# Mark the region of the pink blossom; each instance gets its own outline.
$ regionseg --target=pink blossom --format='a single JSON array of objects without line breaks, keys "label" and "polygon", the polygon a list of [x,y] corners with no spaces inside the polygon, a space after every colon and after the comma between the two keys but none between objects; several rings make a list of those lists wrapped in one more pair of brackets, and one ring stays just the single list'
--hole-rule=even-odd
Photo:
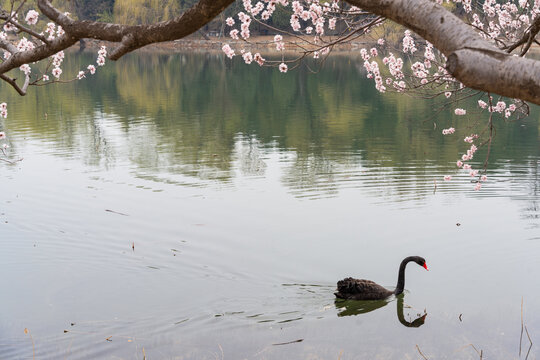
[{"label": "pink blossom", "polygon": [[444,178],[445,181],[450,181],[452,178],[453,177],[449,175],[445,175]]},{"label": "pink blossom", "polygon": [[283,38],[280,34],[274,36],[274,41],[276,44],[276,50],[280,51],[284,50],[285,46],[286,45],[282,42]]},{"label": "pink blossom", "polygon": [[451,127],[447,129],[443,129],[442,132],[442,134],[445,135],[453,134],[455,132],[455,128]]},{"label": "pink blossom", "polygon": [[234,29],[230,31],[230,34],[229,32],[231,38],[237,40],[239,39],[238,34],[239,34],[239,30],[235,29]]},{"label": "pink blossom", "polygon": [[464,164],[463,167],[464,170],[470,170],[471,169],[471,165],[467,164]]},{"label": "pink blossom", "polygon": [[65,56],[64,52],[62,51],[59,52],[53,55],[53,60],[52,62],[55,67],[59,67],[62,63]]},{"label": "pink blossom", "polygon": [[17,28],[15,26],[10,23],[8,23],[3,26],[4,31],[9,32],[9,31],[13,31]]},{"label": "pink blossom", "polygon": [[85,72],[83,71],[79,71],[78,75],[77,76],[78,79],[80,80],[84,78],[85,78]]},{"label": "pink blossom", "polygon": [[487,108],[487,103],[481,100],[478,100],[478,104],[480,108],[485,109]]},{"label": "pink blossom", "polygon": [[45,74],[42,76],[42,80],[44,81],[48,81],[49,80],[49,76]]},{"label": "pink blossom", "polygon": [[25,21],[26,21],[28,25],[35,25],[38,21],[39,13],[34,10],[29,10],[26,16]]},{"label": "pink blossom", "polygon": [[257,53],[254,55],[254,59],[261,67],[264,64],[265,60],[260,54],[261,53]]},{"label": "pink blossom", "polygon": [[224,44],[222,48],[222,50],[226,55],[228,57],[232,59],[235,55],[235,53],[233,49],[228,45],[230,44]]},{"label": "pink blossom", "polygon": [[329,29],[334,30],[336,25],[336,21],[338,21],[334,18],[330,18],[332,19],[329,19],[329,23],[328,25]]},{"label": "pink blossom", "polygon": [[0,139],[5,139],[6,137],[5,132],[0,132]]},{"label": "pink blossom", "polygon": [[381,46],[383,46],[385,44],[385,40],[383,38],[379,38],[377,41],[377,44]]},{"label": "pink blossom", "polygon": [[[368,61],[370,58],[371,57],[368,52],[367,49],[363,48],[361,49],[360,50],[360,54],[362,58],[364,61]],[[383,62],[384,64],[384,59]]]},{"label": "pink blossom", "polygon": [[250,64],[253,60],[253,57],[251,52],[245,52],[242,56],[243,59],[246,64]]},{"label": "pink blossom", "polygon": [[106,46],[101,46],[99,51],[98,52],[98,56],[106,57],[107,55],[107,53]]},{"label": "pink blossom", "polygon": [[456,162],[456,166],[461,168],[464,164],[463,163],[461,160],[459,160]]},{"label": "pink blossom", "polygon": [[21,71],[25,73],[25,75],[29,75],[31,73],[31,69],[29,65],[28,64],[24,64],[19,67],[19,68]]},{"label": "pink blossom", "polygon": [[232,17],[228,17],[226,20],[226,24],[229,26],[233,26],[235,23],[234,19]]},{"label": "pink blossom", "polygon": [[49,34],[48,40],[50,40],[54,39],[55,35],[54,37],[55,32],[56,24],[52,22],[49,22],[45,31],[45,32]]},{"label": "pink blossom", "polygon": [[483,182],[487,181],[487,176],[486,175],[482,175],[481,177],[481,181]]},{"label": "pink blossom", "polygon": [[477,182],[474,188],[475,191],[477,191],[481,189],[482,185],[482,184],[481,182]]},{"label": "pink blossom", "polygon": [[93,74],[91,75],[95,74],[96,69],[94,65],[88,65],[87,69],[89,70],[90,74]]},{"label": "pink blossom", "polygon": [[478,170],[471,170],[469,174],[470,174],[471,177],[476,177],[478,174]]},{"label": "pink blossom", "polygon": [[35,47],[35,45],[25,37],[24,37],[18,42],[17,47],[17,49],[21,51],[25,51],[34,49]]},{"label": "pink blossom", "polygon": [[290,22],[291,26],[294,31],[299,31],[301,27],[299,20],[299,19],[298,15],[294,14],[292,16],[291,14]]},{"label": "pink blossom", "polygon": [[466,110],[461,108],[456,108],[455,111],[454,111],[456,115],[464,115],[466,114]]},{"label": "pink blossom", "polygon": [[408,53],[409,51],[412,55],[417,49],[414,43],[414,39],[412,38],[410,30],[406,30],[404,34],[405,34],[404,38],[403,39],[403,52]]},{"label": "pink blossom", "polygon": [[62,72],[62,69],[58,67],[56,67],[52,70],[52,74],[55,78],[59,79],[60,76]]},{"label": "pink blossom", "polygon": [[285,63],[281,63],[279,66],[279,70],[283,73],[286,73],[288,69],[288,67]]}]

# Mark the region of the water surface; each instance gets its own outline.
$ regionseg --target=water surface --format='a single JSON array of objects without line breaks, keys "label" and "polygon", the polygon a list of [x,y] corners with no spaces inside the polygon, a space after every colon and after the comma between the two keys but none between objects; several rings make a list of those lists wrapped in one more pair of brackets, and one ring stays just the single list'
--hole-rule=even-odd
[{"label": "water surface", "polygon": [[[519,358],[522,298],[524,322],[533,339],[540,334],[540,291],[535,280],[540,277],[539,136],[538,108],[524,121],[505,124],[499,121],[487,181],[481,192],[475,192],[469,178],[456,173],[454,162],[466,148],[460,137],[442,137],[440,129],[484,119],[486,115],[473,113],[466,119],[432,112],[436,105],[416,99],[378,94],[366,78],[357,55],[331,57],[317,75],[303,69],[285,74],[225,60],[221,54],[137,54],[108,65],[84,81],[36,89],[21,99],[2,83],[1,99],[9,104],[10,118],[0,122],[0,130],[8,133],[11,159],[25,158],[14,166],[0,162],[1,201],[0,206],[0,359],[32,359],[34,340],[37,359],[143,359],[170,359],[391,359],[420,358],[416,345],[431,359],[479,358],[469,343],[484,351],[484,358]],[[366,304],[335,302],[333,294],[336,280],[348,276],[367,278],[389,287],[395,286],[399,261],[410,254],[426,257],[430,272],[412,264],[407,271],[406,291],[403,298]],[[93,53],[67,57],[65,73],[74,73],[94,60]],[[484,161],[486,150],[480,150],[476,165]],[[528,342],[524,337],[521,358],[525,358]],[[452,182],[441,181],[445,174],[454,174]],[[422,325],[413,321],[427,313]],[[534,344],[529,359],[539,354]]]}]

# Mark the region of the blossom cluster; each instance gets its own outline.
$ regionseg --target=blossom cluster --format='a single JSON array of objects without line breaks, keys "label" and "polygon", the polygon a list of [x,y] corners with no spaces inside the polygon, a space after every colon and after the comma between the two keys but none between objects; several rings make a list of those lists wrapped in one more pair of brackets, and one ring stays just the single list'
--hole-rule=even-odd
[{"label": "blossom cluster", "polygon": [[[361,13],[360,9],[347,5],[342,9],[338,0],[323,3],[318,0],[291,1],[287,0],[261,0],[254,3],[250,0],[242,0],[243,10],[234,17],[228,17],[225,21],[226,25],[232,28],[229,32],[229,36],[234,40],[244,40],[248,42],[250,38],[250,26],[254,21],[263,22],[269,19],[274,13],[277,6],[290,7],[292,11],[289,20],[292,35],[300,34],[313,36],[312,40],[305,40],[315,49],[307,50],[316,59],[329,53],[330,48],[321,41],[327,30],[336,31],[338,24],[338,20],[348,18],[353,19]],[[285,48],[285,42],[281,34],[277,34],[273,41],[276,50],[282,52]],[[232,58],[237,54],[230,44],[223,44],[222,49],[227,57]],[[244,61],[248,64],[256,60],[255,54],[251,58],[247,49],[239,49]],[[283,57],[282,62],[272,61],[268,64],[277,66],[281,72],[287,72],[288,66]],[[236,16],[240,24],[239,28],[234,27],[237,25]]]},{"label": "blossom cluster", "polygon": [[[32,36],[40,31],[33,29],[34,33],[28,30],[24,30],[22,26],[18,24],[18,14],[13,12],[3,27],[4,31],[0,31],[0,41],[12,41],[16,49],[16,53],[23,52],[33,51],[39,44],[40,39],[37,35],[33,38],[29,39],[25,36],[19,35],[26,33]],[[50,73],[58,81],[63,72],[61,67],[65,57],[65,53],[61,51],[50,57],[50,63],[45,72],[51,68]],[[33,75],[30,64],[23,64],[18,69],[25,74],[26,80],[26,86],[41,81],[45,82],[49,81],[49,76],[45,73],[39,75]],[[61,26],[57,26],[54,22],[48,22],[42,32],[38,36],[47,36],[47,40],[51,41],[58,37],[64,36],[65,32]],[[37,25],[39,21],[39,13],[34,10],[29,10],[24,18],[25,23],[31,27]],[[104,65],[108,53],[104,45],[99,49],[96,63],[99,67]],[[95,66],[91,64],[84,70],[79,71],[75,78],[80,79],[85,78],[87,73],[94,74],[96,70]],[[7,105],[3,102],[0,106],[0,117],[7,117]],[[13,54],[10,48],[6,47],[3,51],[3,59],[9,59]],[[7,32],[15,32],[11,36],[15,35],[19,38],[15,41],[9,40]],[[67,17],[70,13],[64,13]],[[33,80],[30,84],[29,80]]]},{"label": "blossom cluster", "polygon": [[0,103],[0,116],[4,118],[7,118],[7,113],[8,115],[7,108],[7,104],[5,102],[1,102],[3,103]]}]

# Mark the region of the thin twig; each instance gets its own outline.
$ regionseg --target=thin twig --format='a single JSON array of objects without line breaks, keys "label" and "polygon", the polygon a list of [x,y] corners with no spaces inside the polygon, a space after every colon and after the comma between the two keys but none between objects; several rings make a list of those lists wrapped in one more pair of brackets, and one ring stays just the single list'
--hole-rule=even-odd
[{"label": "thin twig", "polygon": [[417,343],[416,347],[419,353],[425,360],[429,360],[421,351]]},{"label": "thin twig", "polygon": [[520,338],[519,351],[519,355],[521,358],[522,343],[522,339],[524,327],[523,320],[523,298],[522,296],[521,303],[521,329]]},{"label": "thin twig", "polygon": [[[484,174],[487,170],[491,148],[494,128],[493,123],[493,111],[491,111],[489,117],[488,125],[489,127],[489,131],[488,146],[486,156],[484,163]],[[489,109],[493,109],[490,93],[488,93],[489,105]]]},{"label": "thin twig", "polygon": [[481,350],[479,351],[473,344],[469,344],[469,346],[471,346],[477,353],[480,356],[480,360],[482,360],[483,356],[483,350]]},{"label": "thin twig", "polygon": [[221,359],[223,360],[224,358],[224,354],[223,349],[220,344],[217,345],[219,346],[221,353]]},{"label": "thin twig", "polygon": [[525,360],[527,360],[531,349],[533,344],[528,331],[527,327],[525,325],[525,330],[528,338],[530,342],[530,344],[527,354],[525,358]]},{"label": "thin twig", "polygon": [[24,333],[29,335],[31,339],[32,344],[33,358],[35,360],[35,346],[33,338],[30,332],[26,327],[24,330]]}]

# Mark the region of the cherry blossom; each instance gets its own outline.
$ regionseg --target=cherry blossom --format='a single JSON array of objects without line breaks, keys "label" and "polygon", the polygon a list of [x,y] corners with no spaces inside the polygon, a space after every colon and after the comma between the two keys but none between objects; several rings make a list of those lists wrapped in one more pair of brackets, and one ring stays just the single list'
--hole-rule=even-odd
[{"label": "cherry blossom", "polygon": [[235,53],[233,49],[231,48],[229,44],[225,44],[224,46],[223,44],[222,50],[227,56],[228,57],[232,59],[234,57]]},{"label": "cherry blossom", "polygon": [[61,74],[62,74],[62,69],[59,67],[55,67],[52,71],[52,75],[57,79],[59,79]]},{"label": "cherry blossom", "polygon": [[28,64],[24,64],[20,66],[19,69],[24,72],[25,75],[29,75],[31,71],[31,69],[29,65]]},{"label": "cherry blossom", "polygon": [[25,21],[26,21],[28,25],[33,25],[37,24],[39,16],[39,14],[37,11],[33,10],[29,10],[26,16]]}]

